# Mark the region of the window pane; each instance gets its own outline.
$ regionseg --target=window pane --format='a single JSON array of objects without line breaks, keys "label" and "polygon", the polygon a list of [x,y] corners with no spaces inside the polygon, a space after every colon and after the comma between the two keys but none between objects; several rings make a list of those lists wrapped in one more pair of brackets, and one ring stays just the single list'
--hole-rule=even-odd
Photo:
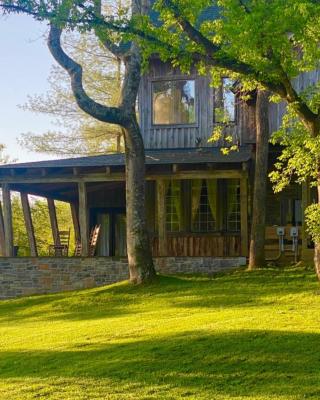
[{"label": "window pane", "polygon": [[192,181],[192,226],[192,230],[195,232],[211,232],[216,230],[217,204],[217,180],[205,180],[199,179]]},{"label": "window pane", "polygon": [[241,227],[240,225],[240,221],[241,216],[240,211],[240,184],[239,180],[231,180],[227,180],[227,188],[228,186],[227,195],[227,231],[239,232]]},{"label": "window pane", "polygon": [[235,122],[235,95],[232,90],[234,82],[228,78],[223,78],[221,87],[215,90],[215,101],[214,118],[216,123],[222,123]]},{"label": "window pane", "polygon": [[168,81],[154,82],[152,86],[153,114],[153,124],[162,124],[166,125],[171,124],[190,124],[195,123],[195,80],[177,80],[175,81]]},{"label": "window pane", "polygon": [[181,201],[181,181],[168,181],[166,195],[166,228],[168,232],[177,232],[181,231],[182,202]]}]

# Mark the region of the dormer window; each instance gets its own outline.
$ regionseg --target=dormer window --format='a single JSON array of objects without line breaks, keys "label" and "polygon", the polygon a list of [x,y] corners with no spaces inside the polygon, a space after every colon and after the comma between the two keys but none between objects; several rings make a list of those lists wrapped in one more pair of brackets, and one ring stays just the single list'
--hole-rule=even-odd
[{"label": "dormer window", "polygon": [[214,107],[214,123],[224,123],[226,124],[231,123],[235,123],[236,119],[235,105],[236,103],[235,101],[236,99],[234,91],[233,92],[234,81],[228,78],[223,78],[221,86],[215,90]]},{"label": "dormer window", "polygon": [[178,80],[169,80],[157,81],[152,83],[152,123],[155,125],[187,125],[196,123],[195,103],[195,80],[184,80],[180,79]]}]

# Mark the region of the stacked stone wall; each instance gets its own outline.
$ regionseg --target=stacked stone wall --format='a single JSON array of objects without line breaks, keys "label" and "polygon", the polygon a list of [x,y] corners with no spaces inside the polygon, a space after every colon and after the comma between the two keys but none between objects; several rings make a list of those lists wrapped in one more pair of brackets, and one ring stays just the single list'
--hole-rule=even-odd
[{"label": "stacked stone wall", "polygon": [[[103,286],[128,279],[128,267],[126,258],[119,259],[106,257],[84,258],[75,257],[43,258],[31,258],[27,257],[19,258],[4,258],[0,258],[0,299],[5,299],[28,295],[52,293]],[[165,274],[212,274],[232,269],[244,265],[246,260],[243,258],[238,258],[222,259],[206,257],[192,258],[184,257],[180,258],[168,257],[155,259],[155,264],[158,272]]]}]

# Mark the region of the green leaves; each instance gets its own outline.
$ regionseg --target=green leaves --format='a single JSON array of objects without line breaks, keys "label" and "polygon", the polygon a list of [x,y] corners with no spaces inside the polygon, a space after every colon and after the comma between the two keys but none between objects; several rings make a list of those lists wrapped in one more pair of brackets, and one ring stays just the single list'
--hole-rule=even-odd
[{"label": "green leaves", "polygon": [[313,241],[317,243],[319,243],[320,239],[320,204],[313,204],[309,206],[308,206],[305,212],[305,218],[307,227],[307,231],[311,236]]}]

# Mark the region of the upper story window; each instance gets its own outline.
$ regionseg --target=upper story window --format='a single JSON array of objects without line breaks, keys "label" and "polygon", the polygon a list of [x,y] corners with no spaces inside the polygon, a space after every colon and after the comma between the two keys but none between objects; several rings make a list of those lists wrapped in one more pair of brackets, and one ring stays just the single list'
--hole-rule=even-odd
[{"label": "upper story window", "polygon": [[234,81],[228,78],[223,78],[221,86],[215,90],[214,109],[214,123],[234,123],[236,119],[236,114],[235,110],[236,100],[235,94],[233,90]]},{"label": "upper story window", "polygon": [[170,81],[158,81],[152,83],[152,112],[153,124],[158,125],[194,124],[196,122],[195,103],[195,80],[174,80]]}]

